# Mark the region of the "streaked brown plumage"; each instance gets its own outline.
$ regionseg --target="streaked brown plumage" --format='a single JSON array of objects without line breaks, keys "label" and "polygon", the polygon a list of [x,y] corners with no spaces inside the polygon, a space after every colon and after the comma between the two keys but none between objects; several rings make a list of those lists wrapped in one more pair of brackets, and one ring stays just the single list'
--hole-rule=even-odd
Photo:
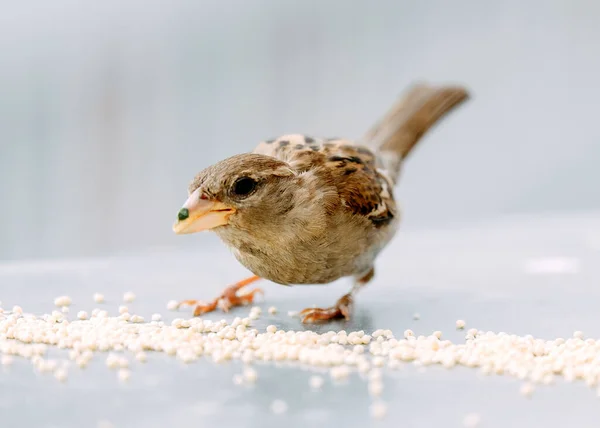
[{"label": "streaked brown plumage", "polygon": [[[243,284],[262,278],[284,285],[305,284],[325,284],[347,276],[354,277],[355,286],[330,309],[305,309],[303,322],[310,322],[350,316],[354,292],[373,277],[375,259],[396,233],[401,218],[393,194],[403,162],[426,131],[450,111],[468,98],[466,90],[460,87],[416,85],[358,142],[341,139],[321,139],[295,134],[260,143],[252,153],[236,155],[208,167],[196,176],[189,187],[189,196],[173,229],[178,233],[189,233],[211,229],[231,248],[238,261],[255,274]],[[253,293],[244,297],[236,294],[241,285],[237,283],[209,305],[197,305],[195,315],[215,309],[220,302],[225,310],[232,306],[252,302]],[[184,301],[192,305],[197,301]]]}]

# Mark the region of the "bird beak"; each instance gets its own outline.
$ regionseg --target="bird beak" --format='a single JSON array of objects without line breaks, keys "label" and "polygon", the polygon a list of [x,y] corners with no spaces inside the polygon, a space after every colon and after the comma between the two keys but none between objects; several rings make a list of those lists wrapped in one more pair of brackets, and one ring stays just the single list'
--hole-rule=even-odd
[{"label": "bird beak", "polygon": [[173,224],[173,231],[177,234],[189,234],[207,230],[220,226],[228,224],[228,217],[235,212],[235,209],[227,206],[220,202],[207,199],[200,194],[200,189],[196,189],[188,198],[179,212],[177,221]]}]

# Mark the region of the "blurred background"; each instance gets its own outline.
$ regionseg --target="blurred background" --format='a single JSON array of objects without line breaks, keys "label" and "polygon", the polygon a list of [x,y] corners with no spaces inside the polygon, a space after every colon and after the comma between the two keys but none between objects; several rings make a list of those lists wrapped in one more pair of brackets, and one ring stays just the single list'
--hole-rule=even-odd
[{"label": "blurred background", "polygon": [[486,2],[434,0],[427,2],[376,1],[176,0],[26,1],[1,3],[0,25],[0,259],[49,258],[114,254],[148,248],[177,246],[217,239],[211,235],[186,237],[174,236],[170,227],[186,195],[188,183],[198,171],[221,158],[252,149],[260,140],[287,133],[358,138],[415,81],[464,84],[472,91],[472,99],[426,136],[407,164],[397,194],[404,208],[404,229],[435,229],[484,222],[507,214],[589,212],[600,209],[600,130],[596,120],[600,105],[600,25],[600,2],[559,0]]}]

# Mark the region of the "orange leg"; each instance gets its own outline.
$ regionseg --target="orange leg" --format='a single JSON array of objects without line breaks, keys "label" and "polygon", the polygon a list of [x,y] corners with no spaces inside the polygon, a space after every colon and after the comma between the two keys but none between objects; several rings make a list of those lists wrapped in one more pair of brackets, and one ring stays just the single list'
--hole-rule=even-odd
[{"label": "orange leg", "polygon": [[239,295],[237,294],[240,289],[260,279],[258,276],[252,276],[236,283],[233,285],[226,288],[221,295],[208,304],[202,304],[197,300],[187,300],[181,301],[178,305],[178,307],[185,305],[190,306],[195,306],[194,312],[194,316],[199,316],[203,314],[215,311],[217,307],[226,312],[233,307],[247,305],[253,302],[255,294],[259,293],[263,294],[263,290],[259,288],[254,289],[245,294]]},{"label": "orange leg", "polygon": [[334,306],[327,308],[308,308],[301,311],[299,314],[303,316],[302,321],[304,323],[311,323],[325,322],[336,319],[342,318],[349,321],[354,301],[354,295],[358,290],[372,279],[374,275],[374,270],[372,267],[367,273],[358,277],[351,291],[339,299]]}]

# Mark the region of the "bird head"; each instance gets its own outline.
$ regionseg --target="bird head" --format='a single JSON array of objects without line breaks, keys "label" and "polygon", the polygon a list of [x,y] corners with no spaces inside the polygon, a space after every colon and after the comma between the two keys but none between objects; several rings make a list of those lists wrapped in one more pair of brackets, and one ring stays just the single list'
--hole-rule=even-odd
[{"label": "bird head", "polygon": [[205,169],[196,175],[189,187],[187,199],[179,211],[173,229],[176,234],[187,234],[227,227],[241,228],[247,231],[252,229],[252,225],[274,219],[277,214],[290,209],[289,205],[293,203],[290,193],[293,189],[293,181],[296,175],[288,164],[272,157],[258,154],[241,154],[223,160]]}]

